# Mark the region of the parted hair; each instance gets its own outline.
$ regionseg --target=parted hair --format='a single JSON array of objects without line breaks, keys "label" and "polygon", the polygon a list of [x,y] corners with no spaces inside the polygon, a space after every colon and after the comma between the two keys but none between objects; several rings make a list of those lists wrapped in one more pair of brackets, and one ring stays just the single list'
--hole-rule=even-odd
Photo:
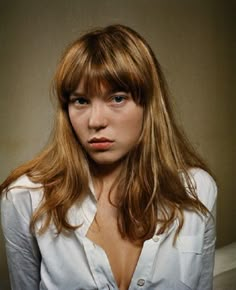
[{"label": "parted hair", "polygon": [[74,132],[68,116],[68,105],[71,95],[76,89],[82,80],[85,89],[88,93],[98,91],[102,84],[114,90],[130,92],[136,103],[142,106],[144,111],[143,126],[140,138],[137,144],[125,157],[123,163],[124,167],[117,181],[116,188],[122,193],[117,203],[118,219],[118,227],[122,237],[137,241],[143,241],[149,238],[155,233],[162,233],[167,230],[174,221],[178,221],[177,237],[184,223],[184,210],[194,211],[198,214],[207,215],[208,211],[198,198],[195,184],[189,174],[189,170],[194,167],[201,168],[209,172],[208,168],[193,148],[177,124],[172,111],[168,89],[161,67],[148,43],[137,32],[130,28],[122,25],[113,25],[94,30],[84,34],[67,48],[62,56],[57,68],[53,83],[53,94],[57,101],[57,108],[54,129],[49,143],[34,159],[14,170],[1,186],[1,192],[6,191],[11,187],[12,182],[25,173],[33,182],[41,184],[44,193],[42,202],[33,214],[30,226],[33,232],[36,222],[44,216],[44,222],[39,233],[43,235],[52,221],[55,225],[59,234],[63,231],[72,231],[81,225],[70,225],[68,218],[68,211],[75,204],[80,202],[89,192],[89,159],[79,142]]}]

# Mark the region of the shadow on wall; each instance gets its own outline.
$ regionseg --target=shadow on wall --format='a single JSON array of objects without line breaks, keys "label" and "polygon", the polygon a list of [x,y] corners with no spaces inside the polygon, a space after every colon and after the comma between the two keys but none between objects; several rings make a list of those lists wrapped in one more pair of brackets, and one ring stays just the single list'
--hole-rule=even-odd
[{"label": "shadow on wall", "polygon": [[0,281],[0,290],[11,290],[10,287],[8,280],[2,280],[4,281]]}]

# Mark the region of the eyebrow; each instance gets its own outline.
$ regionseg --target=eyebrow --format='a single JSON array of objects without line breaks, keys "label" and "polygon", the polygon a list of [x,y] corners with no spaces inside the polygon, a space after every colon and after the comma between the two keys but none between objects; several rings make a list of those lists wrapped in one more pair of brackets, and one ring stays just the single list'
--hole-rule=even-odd
[{"label": "eyebrow", "polygon": [[[103,97],[104,97],[111,94],[122,92],[129,93],[125,90],[119,90],[115,89],[112,89],[105,91],[105,93],[100,96]],[[71,93],[71,98],[72,96],[77,97],[87,97],[87,94],[85,92],[81,91],[75,91]]]},{"label": "eyebrow", "polygon": [[71,93],[71,96],[81,97],[82,96],[86,96],[86,94],[80,91],[80,92],[75,91]]}]

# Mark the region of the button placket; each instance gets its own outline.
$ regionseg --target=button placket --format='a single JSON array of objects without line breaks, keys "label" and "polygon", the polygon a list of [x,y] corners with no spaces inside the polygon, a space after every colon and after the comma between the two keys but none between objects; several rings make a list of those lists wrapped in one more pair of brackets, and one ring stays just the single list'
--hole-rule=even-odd
[{"label": "button placket", "polygon": [[151,239],[145,241],[143,247],[140,257],[131,282],[129,289],[130,290],[137,289],[135,290],[141,289],[139,290],[149,289],[150,283],[150,276],[152,272],[154,260],[158,250],[159,246],[159,244],[154,242],[151,237]]},{"label": "button placket", "polygon": [[155,242],[159,242],[160,241],[160,237],[158,235],[154,235],[156,236],[153,236],[152,240]]},{"label": "button placket", "polygon": [[140,279],[137,281],[137,285],[140,287],[141,287],[145,285],[145,280],[144,279]]},{"label": "button placket", "polygon": [[113,277],[113,275],[111,271],[108,259],[106,255],[106,254],[102,248],[98,246],[89,239],[86,237],[84,237],[83,242],[84,247],[89,264],[89,266],[93,276],[98,289],[104,290],[111,289],[118,290],[117,286],[116,288],[116,283]]}]

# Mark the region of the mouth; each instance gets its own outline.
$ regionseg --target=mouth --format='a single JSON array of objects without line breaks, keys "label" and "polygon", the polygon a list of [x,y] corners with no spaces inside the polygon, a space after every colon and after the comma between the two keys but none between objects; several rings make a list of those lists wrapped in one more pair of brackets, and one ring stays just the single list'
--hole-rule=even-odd
[{"label": "mouth", "polygon": [[105,137],[101,137],[99,138],[95,137],[93,138],[88,141],[89,145],[92,149],[99,150],[106,150],[110,148],[114,142],[114,141],[109,139]]}]

